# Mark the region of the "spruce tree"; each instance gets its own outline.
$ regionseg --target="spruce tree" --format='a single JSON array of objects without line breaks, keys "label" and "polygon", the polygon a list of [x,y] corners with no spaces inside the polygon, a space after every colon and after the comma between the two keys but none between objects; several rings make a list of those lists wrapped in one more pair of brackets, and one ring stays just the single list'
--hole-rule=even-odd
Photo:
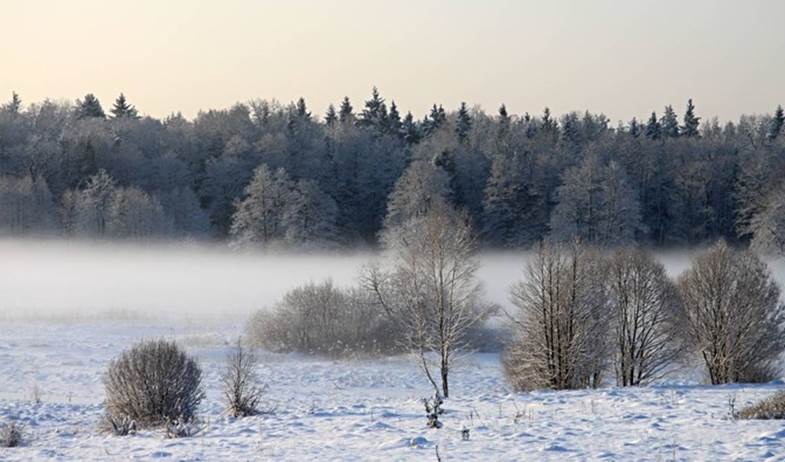
[{"label": "spruce tree", "polygon": [[361,113],[359,122],[361,126],[371,127],[375,128],[380,132],[386,131],[387,108],[384,100],[380,95],[378,89],[374,86],[372,90],[372,94],[371,98],[365,102],[365,107]]},{"label": "spruce tree", "polygon": [[502,104],[498,111],[498,124],[497,139],[501,140],[506,137],[509,133],[511,123],[511,119],[507,111],[505,104]]},{"label": "spruce tree", "polygon": [[546,132],[551,131],[555,131],[557,127],[557,124],[555,120],[553,120],[549,107],[545,107],[543,113],[542,120],[542,124],[543,128]]},{"label": "spruce tree", "polygon": [[662,127],[657,117],[656,112],[652,112],[650,117],[647,123],[645,131],[645,136],[650,139],[655,140],[659,139],[662,135]]},{"label": "spruce tree", "polygon": [[770,122],[769,130],[767,136],[770,141],[775,140],[780,134],[785,123],[785,114],[781,105],[778,105],[774,115]]},{"label": "spruce tree", "polygon": [[399,111],[398,110],[395,101],[392,101],[390,107],[389,113],[387,119],[388,129],[389,133],[395,136],[401,136],[402,132],[402,124]]},{"label": "spruce tree", "polygon": [[98,99],[91,93],[85,95],[85,96],[83,101],[79,100],[76,101],[76,115],[77,119],[92,118],[105,118],[105,114]]},{"label": "spruce tree", "polygon": [[662,129],[662,134],[666,137],[671,138],[675,138],[679,136],[679,127],[678,120],[676,114],[671,105],[665,106],[665,112],[662,119],[661,123]]},{"label": "spruce tree", "polygon": [[402,129],[404,140],[407,144],[414,144],[418,143],[421,139],[420,129],[415,121],[411,112],[407,112],[407,113],[403,120],[402,125]]},{"label": "spruce tree", "polygon": [[466,103],[462,102],[458,112],[456,124],[456,134],[459,142],[463,143],[468,140],[470,129],[471,131],[472,121]]},{"label": "spruce tree", "polygon": [[634,118],[630,121],[629,128],[629,132],[632,136],[636,138],[640,135],[641,131],[641,127],[636,117],[632,117]]},{"label": "spruce tree", "polygon": [[338,116],[337,116],[335,108],[333,104],[329,104],[327,111],[325,115],[325,121],[326,125],[331,126],[335,125],[335,124],[338,120]]},{"label": "spruce tree", "polygon": [[348,97],[346,95],[340,105],[338,118],[341,123],[353,120],[354,116],[353,112],[353,108]]},{"label": "spruce tree", "polygon": [[295,112],[297,118],[306,120],[311,118],[311,113],[307,109],[306,103],[303,97],[300,97],[296,103]]},{"label": "spruce tree", "polygon": [[21,99],[18,94],[14,91],[12,93],[12,97],[9,103],[4,107],[7,111],[13,114],[18,114],[21,109],[22,103]]},{"label": "spruce tree", "polygon": [[684,115],[684,124],[681,130],[681,135],[688,137],[694,137],[699,135],[699,129],[700,117],[696,117],[694,112],[695,108],[692,99],[689,99],[686,111]]},{"label": "spruce tree", "polygon": [[113,114],[114,118],[118,119],[123,118],[139,119],[138,113],[134,106],[129,104],[126,99],[126,98],[122,92],[115,101],[115,102],[110,112]]}]

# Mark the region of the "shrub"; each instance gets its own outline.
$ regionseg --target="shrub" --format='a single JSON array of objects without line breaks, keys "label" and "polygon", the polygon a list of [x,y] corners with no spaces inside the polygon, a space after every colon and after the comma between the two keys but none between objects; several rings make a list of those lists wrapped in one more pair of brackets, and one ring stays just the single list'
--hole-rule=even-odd
[{"label": "shrub", "polygon": [[12,421],[0,426],[0,447],[11,448],[21,446],[24,439],[24,426],[14,421]]},{"label": "shrub", "polygon": [[757,403],[744,408],[738,413],[737,417],[743,419],[785,419],[785,391],[780,391],[775,394]]},{"label": "shrub", "polygon": [[204,396],[201,380],[201,370],[195,361],[183,351],[173,342],[161,340],[139,342],[111,363],[104,380],[106,395],[106,410],[108,416],[118,422],[126,418],[131,419],[141,426],[152,426],[175,421],[186,422],[192,419],[199,404]]},{"label": "shrub", "polygon": [[400,329],[376,304],[372,303],[367,293],[354,289],[347,290],[336,287],[329,280],[319,284],[309,283],[289,291],[274,308],[256,312],[248,324],[247,334],[251,344],[277,352],[297,352],[335,356],[343,356],[355,353],[378,353],[399,351]]},{"label": "shrub", "polygon": [[226,367],[222,377],[223,390],[229,414],[235,417],[243,417],[257,414],[263,390],[257,386],[257,376],[256,371],[257,359],[253,352],[244,348],[239,339],[236,349],[227,359]]}]

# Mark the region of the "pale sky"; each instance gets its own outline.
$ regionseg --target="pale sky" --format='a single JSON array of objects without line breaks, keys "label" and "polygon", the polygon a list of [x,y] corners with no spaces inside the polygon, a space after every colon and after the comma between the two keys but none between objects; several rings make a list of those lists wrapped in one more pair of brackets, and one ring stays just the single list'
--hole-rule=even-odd
[{"label": "pale sky", "polygon": [[72,100],[92,91],[107,109],[121,90],[142,113],[159,117],[178,110],[191,118],[200,109],[221,108],[254,98],[275,98],[285,103],[303,95],[314,112],[322,115],[328,104],[348,95],[357,109],[375,84],[387,98],[421,118],[434,101],[454,110],[462,100],[494,112],[503,101],[513,113],[539,113],[546,104],[556,113],[586,109],[607,114],[613,121],[644,116],[671,103],[680,115],[689,97],[694,98],[700,116],[734,120],[742,113],[766,113],[785,102],[785,0],[661,0],[657,1],[609,0],[408,0],[386,1],[362,0],[144,0],[126,1],[88,0],[0,0],[0,100],[7,100],[13,89],[27,102],[64,98]]}]

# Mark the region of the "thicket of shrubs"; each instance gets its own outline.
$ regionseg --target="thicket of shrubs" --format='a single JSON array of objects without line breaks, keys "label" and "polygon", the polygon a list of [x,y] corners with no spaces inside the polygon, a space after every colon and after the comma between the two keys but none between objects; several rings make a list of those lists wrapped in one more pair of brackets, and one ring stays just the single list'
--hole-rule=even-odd
[{"label": "thicket of shrubs", "polygon": [[275,352],[298,352],[336,356],[342,356],[354,353],[390,353],[400,351],[401,327],[387,316],[373,301],[366,292],[356,288],[344,289],[337,287],[329,280],[321,283],[309,283],[289,291],[278,304],[271,308],[258,311],[252,316],[247,329],[247,335],[252,345],[259,346]]}]

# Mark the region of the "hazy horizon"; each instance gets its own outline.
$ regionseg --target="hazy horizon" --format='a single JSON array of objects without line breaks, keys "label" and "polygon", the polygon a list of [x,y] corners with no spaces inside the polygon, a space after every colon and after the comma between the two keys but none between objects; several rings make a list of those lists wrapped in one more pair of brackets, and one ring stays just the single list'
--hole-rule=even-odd
[{"label": "hazy horizon", "polygon": [[613,121],[644,117],[670,103],[681,114],[688,98],[694,98],[700,117],[735,121],[741,113],[768,113],[785,100],[781,77],[785,68],[785,41],[780,32],[785,3],[769,0],[746,2],[700,0],[687,3],[668,0],[655,4],[640,2],[620,4],[609,0],[576,3],[563,0],[551,2],[493,0],[489,2],[404,1],[393,4],[360,1],[288,2],[233,0],[222,2],[171,1],[163,3],[146,0],[123,6],[92,0],[65,2],[36,0],[6,2],[6,20],[0,38],[7,46],[0,49],[4,70],[0,77],[0,99],[5,100],[16,90],[27,104],[48,98],[74,100],[92,92],[108,107],[121,91],[144,114],[160,117],[179,111],[191,118],[201,109],[224,108],[253,98],[276,99],[286,103],[303,95],[314,113],[322,115],[329,103],[338,103],[346,94],[358,108],[376,84],[388,100],[394,99],[401,109],[422,118],[434,102],[453,110],[463,101],[492,113],[503,102],[511,112],[539,114],[546,105],[557,115],[573,110],[605,113]]}]

